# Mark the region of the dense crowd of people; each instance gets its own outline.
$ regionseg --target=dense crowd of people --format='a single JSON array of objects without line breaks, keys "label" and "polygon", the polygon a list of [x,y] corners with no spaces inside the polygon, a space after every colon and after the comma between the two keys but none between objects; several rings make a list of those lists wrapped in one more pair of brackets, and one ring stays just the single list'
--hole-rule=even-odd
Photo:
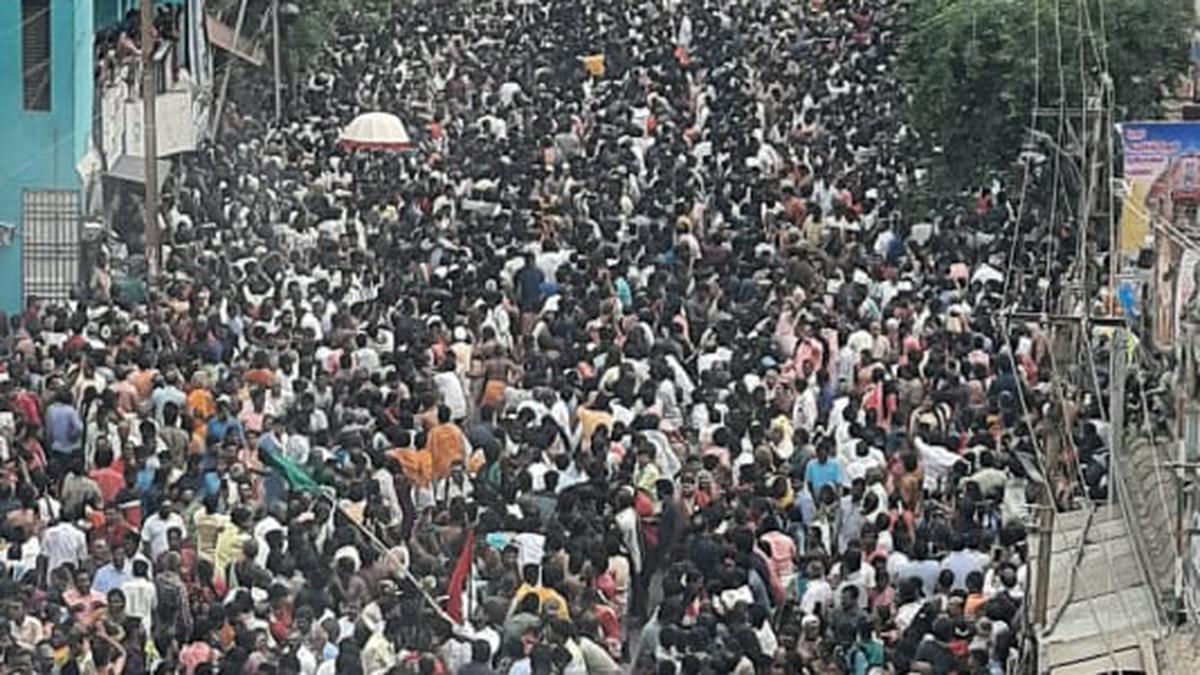
[{"label": "dense crowd of people", "polygon": [[[4,545],[2,673],[446,674],[1003,673],[1020,647],[1026,591],[1025,502],[1036,431],[1048,423],[1048,338],[1037,326],[1003,320],[1009,263],[1040,265],[1036,221],[1023,228],[1004,190],[982,188],[970,203],[924,220],[900,212],[915,179],[898,70],[900,4],[877,0],[609,2],[599,3],[396,3],[392,22],[346,24],[306,69],[281,125],[270,124],[254,96],[234,96],[221,138],[180,163],[164,187],[165,274],[149,292],[118,277],[114,250],[76,302],[38,303],[0,323],[0,540]],[[408,153],[353,151],[338,146],[339,130],[361,112],[397,113],[416,141]],[[1088,408],[1077,412],[1078,451],[1058,498],[1103,491],[1104,429]]]}]

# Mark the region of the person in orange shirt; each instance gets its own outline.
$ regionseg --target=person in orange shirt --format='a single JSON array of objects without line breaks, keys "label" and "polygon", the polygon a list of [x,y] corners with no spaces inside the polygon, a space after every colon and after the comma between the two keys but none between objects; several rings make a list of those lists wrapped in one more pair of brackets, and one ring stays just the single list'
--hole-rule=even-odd
[{"label": "person in orange shirt", "polygon": [[112,504],[118,495],[125,487],[125,480],[123,470],[123,463],[119,466],[114,465],[114,456],[112,450],[105,445],[97,448],[95,458],[97,468],[93,469],[88,476],[99,486],[104,504]]},{"label": "person in orange shirt", "polygon": [[139,403],[143,403],[149,399],[154,387],[154,381],[160,374],[157,369],[151,368],[146,365],[130,374],[129,379],[136,390]]},{"label": "person in orange shirt", "polygon": [[193,387],[187,396],[187,410],[191,415],[197,427],[206,426],[208,419],[216,413],[216,400],[208,389],[206,379],[203,375],[198,373],[193,379]]},{"label": "person in orange shirt", "polygon": [[254,354],[253,360],[251,365],[252,369],[247,372],[244,377],[245,381],[254,386],[265,389],[269,389],[276,383],[277,379],[275,373],[271,370],[270,365],[269,358],[266,352],[260,350]]},{"label": "person in orange shirt", "polygon": [[431,453],[431,472],[432,480],[436,482],[444,479],[449,476],[451,466],[456,462],[465,461],[466,455],[465,437],[460,428],[451,422],[451,412],[448,406],[439,405],[437,409],[438,424],[429,431],[426,440],[425,449]]},{"label": "person in orange shirt", "polygon": [[402,431],[397,439],[401,445],[389,453],[399,464],[404,474],[416,488],[429,488],[432,482],[432,453],[426,449],[416,449],[411,447],[411,438],[408,431]]},{"label": "person in orange shirt", "polygon": [[969,619],[974,619],[979,615],[987,601],[988,597],[984,592],[984,574],[978,570],[974,570],[969,572],[966,578],[965,583],[968,593],[964,606],[964,614]]}]

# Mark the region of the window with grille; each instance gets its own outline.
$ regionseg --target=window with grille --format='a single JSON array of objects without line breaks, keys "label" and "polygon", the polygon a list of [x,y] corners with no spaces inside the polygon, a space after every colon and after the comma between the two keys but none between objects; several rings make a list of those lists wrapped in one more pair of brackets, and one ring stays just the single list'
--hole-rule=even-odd
[{"label": "window with grille", "polygon": [[27,191],[23,192],[22,225],[24,293],[26,297],[35,296],[40,299],[65,300],[78,285],[80,274],[80,231],[79,196],[76,191],[53,190],[49,191]]},{"label": "window with grille", "polygon": [[49,111],[51,107],[51,19],[50,0],[21,0],[22,18],[22,64],[24,109],[36,111]]}]

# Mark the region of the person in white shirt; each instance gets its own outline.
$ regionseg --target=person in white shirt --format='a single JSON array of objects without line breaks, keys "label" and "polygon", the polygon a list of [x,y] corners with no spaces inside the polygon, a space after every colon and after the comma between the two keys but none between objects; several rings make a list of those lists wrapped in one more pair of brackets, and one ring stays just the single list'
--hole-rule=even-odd
[{"label": "person in white shirt", "polygon": [[329,644],[327,631],[320,624],[312,626],[302,645],[297,651],[297,658],[300,662],[302,675],[316,675],[326,663],[334,663],[337,652],[336,647]]},{"label": "person in white shirt", "polygon": [[354,369],[371,373],[379,370],[382,364],[380,355],[376,349],[369,344],[368,336],[365,334],[359,334],[356,338],[356,348],[352,353],[352,361]]},{"label": "person in white shirt", "polygon": [[798,378],[795,383],[796,395],[792,413],[792,423],[794,429],[803,429],[811,431],[818,421],[817,388],[809,386],[805,380]]},{"label": "person in white shirt", "polygon": [[131,617],[135,617],[141,620],[147,635],[152,635],[152,622],[153,614],[157,606],[157,594],[155,586],[148,578],[149,572],[149,565],[146,560],[133,560],[133,578],[123,583],[120,588],[125,597],[126,603],[126,614]]},{"label": "person in white shirt", "polygon": [[809,579],[807,587],[801,601],[801,609],[807,615],[815,615],[818,607],[827,612],[833,609],[834,594],[832,587],[825,577],[824,568],[820,562],[814,561],[807,566],[807,574]]},{"label": "person in white shirt", "polygon": [[72,521],[63,521],[48,528],[43,532],[41,540],[41,548],[47,559],[47,577],[51,575],[62,565],[69,563],[78,568],[82,562],[88,559],[88,553],[86,537],[82,531]]},{"label": "person in white shirt", "polygon": [[943,479],[947,477],[955,464],[965,461],[961,456],[940,445],[935,445],[926,441],[922,434],[918,434],[914,439],[913,444],[920,456],[921,463],[925,468],[924,487],[927,491],[934,492],[938,490]]},{"label": "person in white shirt", "polygon": [[954,574],[954,583],[953,588],[956,590],[965,589],[967,575],[975,571],[982,573],[986,570],[989,562],[989,556],[968,546],[962,535],[953,533],[950,540],[951,552],[942,559],[940,566],[941,570],[948,570]]},{"label": "person in white shirt", "polygon": [[175,511],[173,503],[168,500],[163,500],[156,512],[146,519],[142,526],[141,539],[151,559],[156,560],[160,555],[168,550],[169,546],[167,533],[172,528],[178,528],[182,531],[186,531],[186,524],[181,516]]},{"label": "person in white shirt", "polygon": [[285,529],[282,523],[286,521],[286,508],[281,502],[273,502],[268,506],[266,517],[256,523],[252,531],[253,537],[258,544],[258,549],[255,559],[255,563],[265,567],[271,550],[267,540],[268,535],[272,532],[281,532]]},{"label": "person in white shirt", "polygon": [[869,445],[862,439],[853,439],[851,444],[854,448],[853,457],[846,464],[846,481],[852,481],[857,478],[865,479],[868,473],[873,469],[883,470],[885,463],[885,458],[880,450]]},{"label": "person in white shirt", "polygon": [[459,423],[466,419],[470,411],[468,407],[468,398],[461,378],[456,370],[456,364],[453,359],[448,358],[444,363],[441,371],[434,375],[434,382],[438,389],[443,403],[450,409],[451,419]]}]

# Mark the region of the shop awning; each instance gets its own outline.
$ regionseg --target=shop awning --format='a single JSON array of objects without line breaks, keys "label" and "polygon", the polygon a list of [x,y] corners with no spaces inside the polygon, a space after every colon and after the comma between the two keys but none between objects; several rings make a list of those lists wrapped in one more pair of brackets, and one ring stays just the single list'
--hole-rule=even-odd
[{"label": "shop awning", "polygon": [[[118,179],[135,183],[144,184],[145,179],[144,168],[144,160],[141,156],[122,155],[111,164],[105,175]],[[157,179],[158,187],[161,188],[170,171],[171,165],[169,161],[160,159],[157,163]]]}]

